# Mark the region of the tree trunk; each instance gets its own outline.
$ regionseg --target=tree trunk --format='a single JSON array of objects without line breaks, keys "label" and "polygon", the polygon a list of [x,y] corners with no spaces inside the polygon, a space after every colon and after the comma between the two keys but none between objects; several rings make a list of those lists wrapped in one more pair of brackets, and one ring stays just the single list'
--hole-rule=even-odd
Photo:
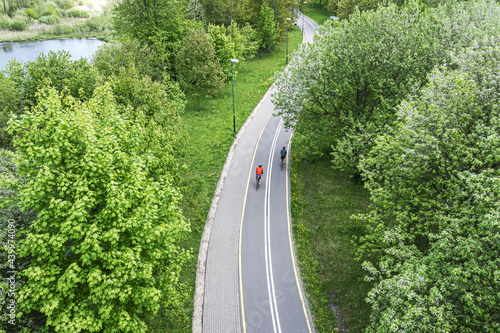
[{"label": "tree trunk", "polygon": [[200,109],[200,99],[202,98],[198,98],[198,112]]},{"label": "tree trunk", "polygon": [[3,0],[4,9],[4,13],[7,14],[6,7],[6,0]]}]

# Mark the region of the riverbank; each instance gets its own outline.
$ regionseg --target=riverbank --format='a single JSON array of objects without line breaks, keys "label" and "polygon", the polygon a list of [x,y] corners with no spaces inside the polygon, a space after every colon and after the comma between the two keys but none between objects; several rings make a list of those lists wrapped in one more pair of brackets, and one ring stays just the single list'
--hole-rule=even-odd
[{"label": "riverbank", "polygon": [[[112,5],[111,1],[105,0],[92,0],[90,1],[80,1],[77,6],[68,9],[49,7],[48,9],[41,4],[32,8],[17,11],[11,16],[0,14],[0,42],[11,42],[32,41],[49,39],[72,38],[94,38],[106,41],[110,41],[112,30],[113,32],[111,13]],[[37,19],[32,18],[38,15],[37,10],[43,14],[48,10],[52,10],[56,15],[50,15],[51,19],[42,19],[49,16],[42,16]],[[12,22],[25,22],[25,28],[21,30],[12,30]]]}]

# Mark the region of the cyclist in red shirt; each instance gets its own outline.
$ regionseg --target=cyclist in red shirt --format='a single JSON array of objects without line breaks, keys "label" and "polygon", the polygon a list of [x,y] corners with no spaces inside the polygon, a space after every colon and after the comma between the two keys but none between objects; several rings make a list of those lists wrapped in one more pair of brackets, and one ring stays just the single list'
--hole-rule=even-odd
[{"label": "cyclist in red shirt", "polygon": [[258,164],[260,165],[256,168],[256,181],[260,183],[261,178],[263,174],[263,171],[262,164]]}]

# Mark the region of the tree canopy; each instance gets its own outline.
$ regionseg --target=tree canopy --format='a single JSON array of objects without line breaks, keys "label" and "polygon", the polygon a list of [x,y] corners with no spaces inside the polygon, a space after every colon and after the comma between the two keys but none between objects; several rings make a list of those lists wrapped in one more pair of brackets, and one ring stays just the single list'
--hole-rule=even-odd
[{"label": "tree canopy", "polygon": [[19,201],[21,208],[35,210],[38,214],[25,241],[21,242],[21,253],[32,258],[32,263],[21,273],[28,281],[19,293],[22,312],[39,311],[47,316],[47,325],[54,327],[56,331],[79,332],[83,330],[91,332],[132,332],[145,331],[145,317],[157,312],[161,304],[167,307],[174,306],[179,300],[179,270],[190,254],[179,247],[178,242],[189,229],[179,209],[180,194],[174,178],[178,164],[174,157],[181,133],[176,118],[179,103],[168,101],[176,91],[148,81],[141,81],[129,74],[110,82],[101,84],[88,101],[77,101],[64,90],[60,92],[51,87],[40,90],[37,105],[19,118],[11,121],[10,128],[14,135],[17,148],[19,174],[26,178],[26,184],[20,188]]},{"label": "tree canopy", "polygon": [[272,9],[266,2],[263,2],[260,12],[259,19],[257,23],[259,40],[260,42],[260,47],[265,50],[270,51],[271,47],[275,46],[277,44],[279,36],[279,27],[275,19],[274,11]]},{"label": "tree canopy", "polygon": [[348,21],[332,22],[318,31],[314,44],[303,46],[277,80],[278,91],[274,96],[274,102],[289,126],[295,122],[300,114],[298,125],[307,128],[300,132],[308,134],[294,139],[307,141],[308,153],[312,156],[331,153],[334,167],[358,175],[359,158],[369,152],[377,136],[385,132],[396,119],[396,106],[409,94],[424,84],[431,69],[435,66],[449,61],[449,52],[462,49],[476,39],[500,32],[500,24],[496,18],[500,13],[500,7],[492,0],[460,3],[423,11],[417,2],[411,2],[401,8],[393,4],[375,11],[355,12]]},{"label": "tree canopy", "polygon": [[452,57],[452,62],[435,70],[430,74],[428,83],[418,94],[402,103],[398,110],[399,121],[393,132],[379,137],[373,149],[361,163],[364,178],[371,195],[371,208],[369,214],[356,217],[366,222],[368,233],[362,240],[361,253],[379,256],[363,264],[377,284],[368,297],[373,309],[369,332],[428,332],[434,330],[445,332],[497,332],[500,328],[499,314],[497,306],[500,302],[499,260],[500,242],[500,136],[500,37],[485,39],[464,51]]},{"label": "tree canopy", "polygon": [[172,70],[175,62],[175,57],[181,45],[181,42],[186,33],[189,26],[189,20],[186,19],[186,1],[178,0],[148,0],[144,1],[130,0],[119,1],[114,10],[113,22],[117,34],[123,37],[136,40],[151,47],[163,64],[161,69]]},{"label": "tree canopy", "polygon": [[180,50],[177,58],[176,69],[180,84],[184,91],[198,98],[198,110],[200,106],[200,98],[206,96],[212,96],[218,92],[223,86],[225,79],[225,75],[222,70],[219,61],[216,57],[215,49],[210,41],[209,35],[200,30],[193,29],[186,37]]}]

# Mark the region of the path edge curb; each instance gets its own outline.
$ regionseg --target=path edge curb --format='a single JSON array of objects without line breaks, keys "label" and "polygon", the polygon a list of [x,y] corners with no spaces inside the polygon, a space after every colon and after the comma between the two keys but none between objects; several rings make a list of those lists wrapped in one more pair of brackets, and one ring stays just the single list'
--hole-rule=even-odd
[{"label": "path edge curb", "polygon": [[194,298],[192,332],[195,333],[202,333],[202,327],[203,311],[205,284],[206,263],[208,252],[208,246],[218,204],[225,182],[235,149],[240,139],[250,122],[265,99],[270,93],[274,87],[274,82],[260,100],[246,120],[238,132],[231,146],[214,193],[202,236],[198,258],[197,269]]}]

